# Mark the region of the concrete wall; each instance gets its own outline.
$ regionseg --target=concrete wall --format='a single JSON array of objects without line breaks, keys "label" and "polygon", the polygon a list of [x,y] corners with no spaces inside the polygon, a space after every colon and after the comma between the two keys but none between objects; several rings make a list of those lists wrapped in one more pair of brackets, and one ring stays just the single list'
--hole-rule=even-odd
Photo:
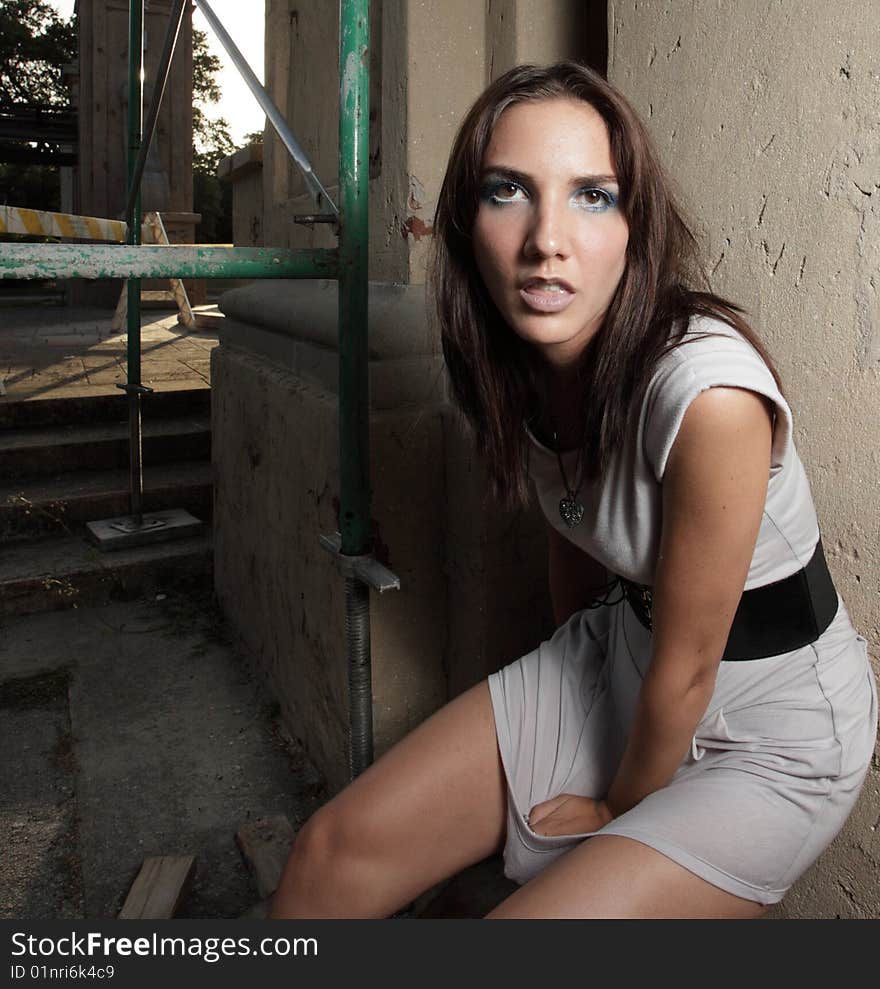
[{"label": "concrete wall", "polygon": [[[335,500],[338,489],[336,396],[276,361],[228,343],[231,327],[225,326],[226,339],[212,359],[214,418],[226,426],[215,462],[224,485],[216,503],[220,513],[215,520],[216,588],[226,613],[234,616],[244,645],[265,670],[291,729],[306,741],[309,752],[337,790],[348,780],[348,697],[344,626],[344,584],[330,555],[319,545],[318,536],[338,529]],[[380,754],[445,700],[442,655],[445,642],[440,525],[443,464],[431,455],[443,426],[441,408],[387,412],[374,418],[372,433],[374,457],[385,465],[374,477],[374,515],[378,546],[388,549],[387,561],[401,578],[404,591],[373,596],[371,615],[375,749]]]},{"label": "concrete wall", "polygon": [[220,179],[232,184],[233,215],[232,220],[233,242],[236,247],[255,247],[264,245],[263,230],[264,215],[263,196],[263,143],[253,143],[220,160],[216,173]]},{"label": "concrete wall", "polygon": [[[423,281],[424,254],[444,162],[457,121],[483,82],[483,7],[468,0],[372,0],[371,7],[370,210],[370,277],[389,282]],[[287,0],[267,0],[267,87],[289,118],[318,175],[334,196],[337,188],[336,136],[338,129],[338,5],[306,5]],[[267,133],[264,181],[265,202],[273,204],[266,217],[266,244],[282,246],[333,246],[334,240],[328,231],[294,226],[291,216],[313,210],[301,178],[274,133]]]},{"label": "concrete wall", "polygon": [[[317,537],[338,530],[337,410],[336,303],[334,282],[275,282],[270,300],[258,283],[224,294],[220,345],[212,352],[212,411],[215,472],[215,584],[220,601],[248,653],[258,661],[281,704],[288,727],[301,740],[335,791],[348,781],[348,711],[343,579]],[[549,628],[543,528],[536,514],[486,511],[484,474],[445,399],[440,359],[426,329],[422,288],[374,283],[371,287],[371,402],[372,518],[376,557],[401,579],[401,590],[372,595],[371,626],[374,742],[378,756],[447,700],[536,643]]]},{"label": "concrete wall", "polygon": [[[489,80],[517,61],[604,56],[604,5],[558,0],[548,29],[545,5],[535,0],[373,0],[371,7],[370,207],[371,468],[377,553],[402,578],[402,591],[373,597],[372,623],[375,751],[380,754],[445,701],[536,644],[550,628],[543,527],[537,509],[516,516],[497,511],[486,500],[485,474],[446,399],[438,343],[430,330],[423,283],[436,199],[454,134],[467,108]],[[334,787],[348,780],[343,584],[316,539],[337,527],[335,301],[325,283],[256,283],[223,296],[222,307],[229,318],[213,357],[213,441],[217,471],[215,510],[217,590],[248,651],[259,658],[285,709],[289,727],[304,743]],[[336,190],[338,5],[266,0],[266,85],[332,195]],[[300,177],[271,128],[266,129],[263,159],[263,243],[274,246],[330,246],[336,242],[325,228],[310,229],[292,223],[294,214],[314,211]],[[585,37],[586,9],[601,9],[596,28]]]},{"label": "concrete wall", "polygon": [[[880,6],[855,0],[780,2],[744,0],[734,4],[717,0],[609,0],[609,78],[625,92],[643,115],[702,232],[714,289],[744,305],[777,361],[795,417],[797,445],[811,480],[830,568],[859,630],[867,637],[875,665],[880,648],[880,531],[876,519],[880,494],[880,454],[876,443],[880,397],[880,304],[877,279],[880,252]],[[797,917],[877,916],[880,912],[877,878],[880,868],[880,774],[874,766],[856,814],[834,846],[796,888],[776,915]]]}]

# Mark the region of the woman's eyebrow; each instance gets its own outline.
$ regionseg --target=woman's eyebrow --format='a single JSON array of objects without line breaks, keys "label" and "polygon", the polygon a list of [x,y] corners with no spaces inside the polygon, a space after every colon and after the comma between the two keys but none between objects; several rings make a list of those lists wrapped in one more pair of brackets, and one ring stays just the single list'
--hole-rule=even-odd
[{"label": "woman's eyebrow", "polygon": [[[489,164],[483,170],[483,177],[490,175],[499,175],[522,183],[526,185],[533,184],[534,180],[531,176],[516,169],[502,164]],[[582,176],[575,177],[571,181],[572,186],[619,184],[616,176],[611,174],[587,174]]]}]

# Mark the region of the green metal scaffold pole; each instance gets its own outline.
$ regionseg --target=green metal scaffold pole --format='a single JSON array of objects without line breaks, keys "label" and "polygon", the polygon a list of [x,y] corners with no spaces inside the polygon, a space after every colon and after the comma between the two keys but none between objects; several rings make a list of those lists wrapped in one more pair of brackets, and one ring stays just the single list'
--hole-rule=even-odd
[{"label": "green metal scaffold pole", "polygon": [[[350,557],[366,556],[371,550],[370,511],[368,361],[367,334],[368,292],[369,29],[368,0],[343,0],[340,12],[340,96],[339,179],[340,190],[339,291],[340,376],[339,389],[340,510],[341,554]],[[345,578],[350,717],[352,729],[350,771],[354,778],[373,761],[372,703],[369,613],[369,585],[352,573]]]},{"label": "green metal scaffold pole", "polygon": [[[129,400],[130,464],[130,511],[136,526],[143,524],[143,498],[141,400],[144,390],[141,380],[141,281],[137,277],[127,280],[127,383],[124,387]],[[144,0],[129,0],[129,52],[127,178],[130,186],[140,152],[143,133],[143,93],[144,71],[143,55],[144,35]],[[140,190],[138,186],[128,221],[128,244],[140,245],[142,215]]]}]

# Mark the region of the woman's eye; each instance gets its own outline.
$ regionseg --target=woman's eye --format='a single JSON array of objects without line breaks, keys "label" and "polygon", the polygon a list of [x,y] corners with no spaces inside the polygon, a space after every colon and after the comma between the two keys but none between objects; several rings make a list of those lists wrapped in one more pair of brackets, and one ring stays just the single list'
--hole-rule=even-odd
[{"label": "woman's eye", "polygon": [[516,197],[520,189],[512,183],[504,183],[497,187],[496,188],[495,193],[498,198],[503,199],[512,199]]},{"label": "woman's eye", "polygon": [[484,191],[484,196],[492,202],[497,204],[520,201],[526,198],[525,194],[522,188],[514,182],[508,181],[500,181],[489,184]]},{"label": "woman's eye", "polygon": [[585,188],[578,191],[576,198],[578,204],[583,206],[588,209],[595,211],[602,211],[616,204],[616,198],[612,194],[605,190],[597,188]]}]

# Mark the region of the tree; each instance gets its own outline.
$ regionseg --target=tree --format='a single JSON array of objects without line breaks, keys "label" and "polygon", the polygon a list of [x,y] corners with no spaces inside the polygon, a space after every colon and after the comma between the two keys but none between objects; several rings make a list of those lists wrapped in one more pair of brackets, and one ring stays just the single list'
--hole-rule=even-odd
[{"label": "tree", "polygon": [[61,107],[70,106],[69,94],[62,82],[62,67],[77,59],[77,29],[75,15],[65,22],[45,0],[0,0],[0,106],[25,103]]},{"label": "tree", "polygon": [[203,242],[232,242],[232,208],[231,187],[217,178],[216,171],[220,160],[236,150],[225,118],[209,119],[205,112],[207,107],[219,101],[221,93],[216,77],[220,67],[220,59],[209,51],[206,33],[193,27],[193,184],[194,210],[202,215],[199,236]]},{"label": "tree", "polygon": [[[38,163],[34,159],[56,154],[64,142],[57,134],[54,140],[48,137],[48,125],[75,132],[75,121],[62,112],[70,109],[70,95],[63,81],[62,68],[77,59],[77,27],[75,15],[65,22],[45,0],[0,0],[0,121],[4,129],[0,137],[0,202],[40,209],[56,210],[60,208],[60,180],[57,166]],[[45,131],[41,140],[27,140],[20,135],[32,126],[42,126]]]},{"label": "tree", "polygon": [[221,93],[216,77],[221,65],[219,57],[210,52],[206,33],[194,27],[193,32],[193,104],[194,169],[215,173],[218,161],[235,150],[227,121],[222,117],[211,119],[205,113],[206,107],[219,101]]}]

